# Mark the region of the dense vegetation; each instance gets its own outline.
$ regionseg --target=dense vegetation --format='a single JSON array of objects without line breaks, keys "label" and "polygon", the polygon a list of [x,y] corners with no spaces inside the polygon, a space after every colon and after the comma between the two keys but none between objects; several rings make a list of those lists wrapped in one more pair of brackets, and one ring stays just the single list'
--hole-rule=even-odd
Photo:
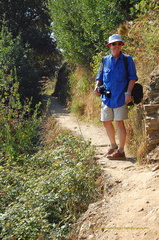
[{"label": "dense vegetation", "polygon": [[[69,89],[69,98],[65,95],[65,100],[69,101],[69,106],[77,114],[84,116],[90,120],[96,120],[99,116],[99,110],[100,100],[93,95],[94,78],[102,55],[106,53],[105,42],[110,33],[119,31],[123,36],[125,43],[124,51],[133,56],[137,66],[139,77],[145,85],[148,80],[148,75],[159,62],[158,57],[158,17],[159,3],[153,0],[117,0],[108,1],[86,0],[59,1],[25,0],[22,5],[20,0],[1,0],[0,5],[0,141],[0,194],[1,198],[0,209],[0,239],[8,240],[63,239],[68,239],[68,233],[71,226],[88,206],[98,195],[96,191],[96,181],[99,171],[94,160],[94,150],[90,143],[65,131],[61,131],[52,117],[46,117],[41,100],[44,86],[53,81],[57,75],[59,81],[68,86],[60,85],[60,89]],[[128,123],[128,129],[131,136],[129,140],[134,147],[134,141],[138,147],[142,134],[142,112],[140,108],[130,109],[131,119]],[[124,21],[126,28],[118,27]]]},{"label": "dense vegetation", "polygon": [[86,210],[89,203],[95,199],[95,179],[98,173],[98,169],[93,159],[94,150],[91,147],[89,142],[85,142],[80,138],[76,138],[72,136],[67,132],[63,132],[54,139],[54,143],[45,149],[41,148],[36,154],[32,155],[19,156],[17,164],[17,162],[9,166],[7,166],[3,163],[0,169],[1,178],[0,185],[2,198],[0,206],[1,212],[0,218],[1,224],[1,230],[0,239],[65,239],[69,229],[82,212]]},{"label": "dense vegetation", "polygon": [[61,63],[61,55],[57,47],[56,42],[52,36],[50,28],[51,20],[47,7],[47,1],[43,1],[39,0],[35,1],[29,0],[25,0],[21,5],[21,1],[7,0],[2,0],[0,3],[0,19],[1,53],[1,60],[0,64],[5,74],[9,74],[15,68],[19,84],[19,92],[22,98],[25,102],[25,98],[33,98],[32,102],[35,104],[40,101],[40,95],[45,78],[46,79],[54,76],[57,69]]},{"label": "dense vegetation", "polygon": [[89,65],[92,60],[92,58],[96,53],[101,51],[105,49],[106,40],[111,32],[115,30],[119,24],[124,22],[127,20],[132,20],[134,15],[132,10],[135,4],[139,2],[139,0],[114,0],[110,1],[106,0],[85,0],[77,1],[79,0],[66,1],[60,0],[58,1],[50,0],[50,5],[51,14],[53,21],[53,31],[60,47],[63,49],[65,57],[73,64],[78,64]]}]

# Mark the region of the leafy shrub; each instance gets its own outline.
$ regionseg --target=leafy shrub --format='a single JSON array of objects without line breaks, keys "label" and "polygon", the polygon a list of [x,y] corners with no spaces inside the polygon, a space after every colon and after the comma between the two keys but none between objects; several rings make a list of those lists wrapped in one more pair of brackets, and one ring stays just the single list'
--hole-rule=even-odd
[{"label": "leafy shrub", "polygon": [[1,194],[2,198],[0,219],[1,225],[1,233],[0,238],[4,240],[11,239],[33,239],[66,239],[67,234],[71,226],[76,220],[82,212],[86,210],[89,203],[94,200],[96,196],[95,191],[95,180],[99,172],[99,170],[93,159],[94,149],[90,146],[90,142],[85,142],[79,137],[75,137],[64,131],[54,139],[52,147],[46,151],[43,149],[40,150],[30,158],[26,157],[22,168],[18,165],[11,168],[3,167],[0,170],[2,178],[0,182]]},{"label": "leafy shrub", "polygon": [[13,161],[18,160],[19,155],[31,153],[34,145],[34,141],[36,133],[42,119],[38,116],[40,104],[36,105],[34,111],[31,107],[31,101],[27,100],[23,106],[20,100],[20,96],[18,92],[19,88],[19,85],[15,77],[11,75],[7,76],[1,72],[1,79],[7,79],[9,78],[13,81],[5,85],[1,83],[0,90],[1,94],[0,99],[0,149],[3,161],[7,159],[9,164]]}]

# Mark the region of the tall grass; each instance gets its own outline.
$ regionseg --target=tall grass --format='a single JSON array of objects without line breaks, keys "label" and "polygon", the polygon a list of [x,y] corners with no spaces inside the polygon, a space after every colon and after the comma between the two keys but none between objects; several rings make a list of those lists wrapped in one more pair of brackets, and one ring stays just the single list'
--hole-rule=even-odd
[{"label": "tall grass", "polygon": [[146,152],[145,137],[144,133],[143,118],[144,118],[143,113],[142,104],[131,107],[129,107],[129,119],[125,121],[126,128],[127,134],[126,144],[128,149],[132,155],[137,157],[138,161],[141,162],[141,159],[145,156]]},{"label": "tall grass", "polygon": [[79,65],[76,69],[70,76],[69,83],[70,81],[70,88],[71,94],[70,94],[72,98],[70,104],[69,104],[71,111],[78,115],[80,117],[84,120],[88,120],[97,121],[98,118],[100,113],[100,106],[101,102],[99,97],[96,97],[93,91],[94,88],[95,78],[93,73],[92,70],[89,70],[80,66]]}]

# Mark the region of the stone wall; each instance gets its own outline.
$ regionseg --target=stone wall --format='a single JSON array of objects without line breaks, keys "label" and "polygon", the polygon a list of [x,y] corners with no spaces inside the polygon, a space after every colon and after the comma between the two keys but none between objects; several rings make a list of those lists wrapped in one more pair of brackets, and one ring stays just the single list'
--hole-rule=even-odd
[{"label": "stone wall", "polygon": [[144,128],[146,141],[146,145],[148,154],[147,156],[149,159],[152,154],[150,152],[156,148],[157,148],[157,145],[159,145],[159,66],[157,66],[151,74],[151,80],[149,88],[147,92],[147,104],[145,104],[143,105],[144,113]]}]

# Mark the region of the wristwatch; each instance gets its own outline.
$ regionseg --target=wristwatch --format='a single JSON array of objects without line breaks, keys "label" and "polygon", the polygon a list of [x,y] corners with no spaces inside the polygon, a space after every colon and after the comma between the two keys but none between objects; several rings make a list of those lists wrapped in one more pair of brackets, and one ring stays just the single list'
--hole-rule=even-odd
[{"label": "wristwatch", "polygon": [[125,92],[125,95],[131,95],[131,92]]}]

